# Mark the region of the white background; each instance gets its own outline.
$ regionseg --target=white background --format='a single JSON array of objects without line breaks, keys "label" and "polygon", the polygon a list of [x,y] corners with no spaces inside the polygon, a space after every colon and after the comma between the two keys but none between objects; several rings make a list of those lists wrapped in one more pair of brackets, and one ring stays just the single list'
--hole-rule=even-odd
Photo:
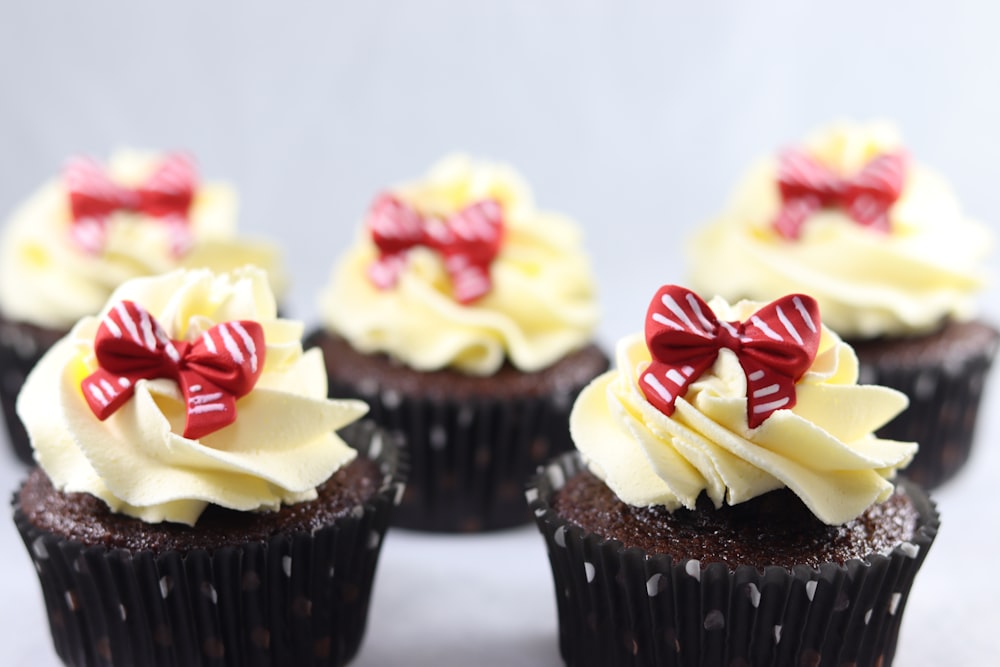
[{"label": "white background", "polygon": [[[289,314],[313,324],[316,294],[376,190],[420,174],[435,159],[456,149],[511,162],[530,180],[539,204],[578,218],[594,261],[605,316],[598,335],[605,345],[638,328],[649,297],[662,282],[684,282],[681,245],[690,229],[715,213],[748,162],[837,117],[895,119],[914,157],[948,175],[970,214],[996,225],[1000,134],[1000,41],[995,37],[1000,11],[984,2],[670,3],[500,0],[412,2],[89,2],[0,2],[0,217],[56,171],[69,153],[105,155],[116,146],[186,149],[196,154],[205,178],[231,180],[241,191],[243,229],[281,239],[293,278]],[[553,595],[542,540],[531,527],[489,536],[460,538],[394,532],[386,542],[366,642],[356,665],[558,665]],[[965,473],[937,494],[945,525],[916,583],[904,620],[898,666],[991,665],[1000,653],[1000,578],[994,573],[1000,526],[995,490],[1000,469],[1000,399],[993,381],[987,394],[976,453]],[[56,664],[31,565],[9,521],[0,521],[0,665]],[[0,493],[12,491],[23,472],[11,456],[0,460]],[[1000,295],[994,286],[982,297],[985,316],[1000,320]]]}]

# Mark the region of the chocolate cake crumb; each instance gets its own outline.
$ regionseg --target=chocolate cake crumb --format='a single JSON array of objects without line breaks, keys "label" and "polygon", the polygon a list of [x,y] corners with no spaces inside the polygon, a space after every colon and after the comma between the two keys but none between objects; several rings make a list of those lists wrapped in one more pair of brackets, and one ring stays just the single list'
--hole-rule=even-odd
[{"label": "chocolate cake crumb", "polygon": [[56,490],[43,470],[37,467],[32,470],[15,499],[31,524],[40,529],[89,546],[97,545],[134,551],[147,550],[157,553],[175,550],[184,553],[197,549],[210,550],[253,542],[265,542],[280,534],[308,533],[327,525],[376,495],[383,477],[376,463],[360,456],[334,474],[317,489],[318,496],[315,500],[281,507],[278,511],[245,512],[209,505],[193,527],[176,523],[147,523],[139,519],[111,512],[103,501],[87,493],[64,493]]},{"label": "chocolate cake crumb", "polygon": [[508,361],[495,373],[488,376],[477,376],[450,369],[419,371],[408,367],[384,354],[378,353],[367,354],[357,351],[343,338],[322,330],[316,330],[305,339],[304,347],[320,347],[325,355],[330,386],[357,386],[360,378],[383,391],[395,391],[403,395],[434,399],[461,397],[487,397],[495,399],[510,397],[546,397],[580,387],[608,368],[608,359],[597,346],[592,344],[570,353],[546,368],[533,372],[525,372],[516,368]]},{"label": "chocolate cake crumb", "polygon": [[572,477],[554,494],[552,505],[557,514],[587,531],[621,542],[625,548],[638,548],[648,553],[670,555],[674,560],[697,559],[703,567],[712,562],[723,562],[732,569],[747,564],[761,570],[768,566],[792,567],[796,565],[818,566],[830,562],[841,564],[850,559],[862,559],[874,553],[885,553],[914,536],[919,520],[919,513],[909,496],[899,490],[883,503],[874,505],[858,517],[842,525],[830,526],[817,519],[794,493],[787,489],[776,490],[742,503],[717,509],[704,493],[699,497],[695,510],[679,509],[672,512],[661,506],[638,508],[624,503],[598,478],[585,469]]}]

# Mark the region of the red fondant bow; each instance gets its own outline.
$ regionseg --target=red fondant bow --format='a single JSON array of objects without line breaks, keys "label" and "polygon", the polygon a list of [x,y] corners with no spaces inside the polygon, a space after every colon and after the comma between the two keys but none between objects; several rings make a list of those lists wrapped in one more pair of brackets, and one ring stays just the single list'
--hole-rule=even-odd
[{"label": "red fondant bow", "polygon": [[503,230],[502,208],[496,200],[488,199],[474,203],[445,218],[424,217],[412,207],[391,194],[384,194],[377,198],[370,209],[367,223],[380,256],[369,268],[369,277],[379,289],[388,289],[395,285],[404,266],[408,251],[415,246],[429,247],[440,254],[450,278],[455,299],[461,303],[467,304],[484,296],[491,288],[490,265],[499,251]]},{"label": "red fondant bow", "polygon": [[189,159],[179,154],[171,154],[166,157],[145,182],[133,188],[123,186],[114,182],[96,161],[86,158],[71,158],[64,167],[64,180],[68,191],[72,219],[71,236],[86,251],[95,254],[101,252],[105,244],[107,221],[112,213],[121,210],[139,213],[155,218],[167,225],[172,237],[172,251],[178,256],[189,250],[192,242],[188,216],[197,183],[197,176],[193,165]]},{"label": "red fondant bow", "polygon": [[906,160],[902,153],[887,153],[876,157],[851,178],[843,178],[802,151],[789,149],[779,157],[778,184],[783,203],[773,227],[785,238],[797,239],[806,219],[821,208],[839,206],[857,223],[885,232],[890,232],[888,210],[901,194]]},{"label": "red fondant bow", "polygon": [[133,395],[135,383],[140,379],[171,378],[179,383],[185,402],[187,415],[184,437],[199,438],[232,423],[236,418],[235,401],[253,388],[263,369],[265,348],[263,330],[259,323],[251,321],[230,321],[212,327],[193,343],[171,340],[159,324],[145,309],[131,301],[121,301],[114,306],[103,319],[96,335],[94,349],[99,368],[83,380],[81,385],[85,399],[97,417],[103,421]]},{"label": "red fondant bow", "polygon": [[816,355],[820,338],[819,307],[811,297],[797,294],[786,296],[759,309],[745,322],[720,322],[706,303],[693,292],[675,285],[667,285],[660,288],[649,307],[645,327],[645,337],[653,360],[641,377],[640,387],[649,402],[665,414],[672,415],[676,398],[685,393],[689,385],[713,364],[720,349],[727,348],[735,353],[746,376],[748,425],[752,428],[758,426],[776,410],[795,406],[795,383],[809,367]]}]

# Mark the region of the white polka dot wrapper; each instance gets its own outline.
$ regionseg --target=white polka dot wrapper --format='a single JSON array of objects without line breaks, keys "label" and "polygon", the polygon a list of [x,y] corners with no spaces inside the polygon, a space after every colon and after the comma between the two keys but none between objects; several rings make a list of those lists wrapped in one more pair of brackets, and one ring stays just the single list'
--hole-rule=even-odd
[{"label": "white polka dot wrapper", "polygon": [[722,562],[676,561],[665,555],[648,553],[585,531],[561,516],[549,505],[554,493],[585,467],[577,454],[565,454],[539,470],[527,493],[537,524],[545,540],[552,569],[558,611],[560,652],[568,667],[664,665],[691,667],[705,665],[785,666],[790,665],[891,665],[908,592],[940,525],[936,508],[923,492],[909,482],[900,482],[921,516],[913,537],[887,552],[847,561],[842,565],[832,562],[816,567],[730,567]]},{"label": "white polka dot wrapper", "polygon": [[530,523],[531,517],[523,497],[524,483],[542,462],[573,447],[567,423],[574,398],[591,379],[608,368],[608,359],[597,345],[589,345],[545,369],[528,374],[507,366],[492,377],[471,376],[448,369],[424,372],[406,368],[385,357],[357,352],[341,339],[318,329],[305,339],[305,347],[320,346],[327,363],[330,398],[358,398],[370,405],[368,416],[406,445],[411,464],[405,495],[393,516],[393,525],[413,530],[444,533],[482,533]]},{"label": "white polka dot wrapper", "polygon": [[[345,440],[375,464],[372,495],[361,504],[349,506],[315,529],[275,531],[269,538],[226,543],[210,548],[150,550],[87,545],[34,525],[21,506],[21,490],[14,499],[15,522],[38,572],[56,652],[67,665],[344,665],[357,654],[363,638],[376,565],[392,511],[401,495],[408,464],[399,449],[371,421],[360,421],[340,431]],[[180,526],[180,530],[198,531],[198,527]]]},{"label": "white polka dot wrapper", "polygon": [[931,491],[959,473],[970,457],[976,440],[978,417],[986,384],[1000,343],[1000,332],[991,324],[981,320],[947,323],[941,330],[923,336],[894,340],[849,341],[856,352],[864,381],[898,389],[908,396],[910,404],[906,411],[878,430],[877,435],[882,438],[905,441],[919,441],[919,450],[905,471],[906,477]]}]

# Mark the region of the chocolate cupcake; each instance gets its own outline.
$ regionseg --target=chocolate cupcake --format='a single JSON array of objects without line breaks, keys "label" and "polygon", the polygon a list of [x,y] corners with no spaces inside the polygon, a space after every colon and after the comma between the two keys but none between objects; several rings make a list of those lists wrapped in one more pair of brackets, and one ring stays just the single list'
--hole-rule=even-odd
[{"label": "chocolate cupcake", "polygon": [[301,324],[276,318],[275,304],[262,271],[246,268],[230,275],[188,270],[124,283],[97,317],[84,318],[42,358],[25,383],[17,404],[39,462],[14,497],[14,520],[38,572],[56,650],[63,662],[74,665],[345,664],[358,651],[364,630],[375,567],[392,507],[402,495],[404,470],[397,447],[370,420],[355,422],[367,409],[362,402],[327,399],[323,359],[318,351],[301,351]]},{"label": "chocolate cupcake", "polygon": [[977,320],[951,321],[932,333],[909,338],[884,338],[851,341],[859,360],[863,381],[898,388],[910,397],[910,409],[878,430],[879,436],[891,439],[920,441],[920,451],[906,471],[906,476],[927,488],[934,488],[955,476],[970,457],[983,389],[997,349],[1000,334],[992,324]]},{"label": "chocolate cupcake", "polygon": [[181,267],[206,267],[221,272],[251,263],[268,269],[274,287],[280,292],[284,282],[276,249],[268,242],[236,237],[237,204],[235,191],[226,184],[200,182],[191,159],[182,155],[117,151],[105,166],[86,158],[70,158],[59,178],[44,185],[10,215],[0,240],[0,396],[12,446],[20,460],[31,462],[31,449],[22,425],[14,416],[14,402],[24,378],[45,351],[82,317],[97,313],[117,286],[133,277],[159,274]]},{"label": "chocolate cupcake", "polygon": [[818,300],[826,323],[857,350],[863,380],[896,388],[910,396],[910,408],[878,432],[885,438],[920,441],[920,451],[906,475],[931,488],[952,477],[970,455],[983,385],[995,354],[1000,334],[992,324],[975,319],[975,296],[983,284],[985,256],[993,242],[987,228],[965,216],[948,184],[937,174],[911,158],[891,125],[839,123],[814,134],[798,146],[757,164],[742,182],[725,212],[694,236],[690,249],[692,287],[703,295],[768,300],[792,291],[810,294]]},{"label": "chocolate cupcake", "polygon": [[17,458],[26,463],[32,462],[32,452],[27,433],[16,413],[16,398],[28,374],[45,352],[60,339],[66,335],[67,330],[40,326],[21,321],[6,319],[0,310],[0,401],[6,426],[7,439]]},{"label": "chocolate cupcake", "polygon": [[890,388],[857,384],[858,363],[850,347],[821,325],[814,300],[795,294],[770,304],[705,302],[684,288],[666,286],[657,293],[647,315],[645,337],[630,336],[619,343],[616,367],[585,388],[572,409],[571,430],[578,452],[565,454],[543,467],[527,493],[546,543],[555,580],[561,653],[568,665],[890,665],[910,587],[939,527],[936,509],[917,484],[890,478],[914,456],[916,444],[881,439],[871,432],[906,406],[906,396]]},{"label": "chocolate cupcake", "polygon": [[372,407],[372,417],[408,446],[412,467],[406,495],[395,517],[398,525],[420,531],[469,532],[504,528],[531,521],[522,493],[524,482],[541,462],[571,447],[567,429],[568,411],[578,391],[609,365],[606,356],[591,341],[597,317],[593,282],[575,225],[564,217],[536,210],[527,187],[510,167],[474,162],[458,155],[437,164],[423,180],[398,187],[376,199],[354,244],[337,264],[321,301],[321,325],[306,341],[325,350],[331,395],[364,398]]}]

